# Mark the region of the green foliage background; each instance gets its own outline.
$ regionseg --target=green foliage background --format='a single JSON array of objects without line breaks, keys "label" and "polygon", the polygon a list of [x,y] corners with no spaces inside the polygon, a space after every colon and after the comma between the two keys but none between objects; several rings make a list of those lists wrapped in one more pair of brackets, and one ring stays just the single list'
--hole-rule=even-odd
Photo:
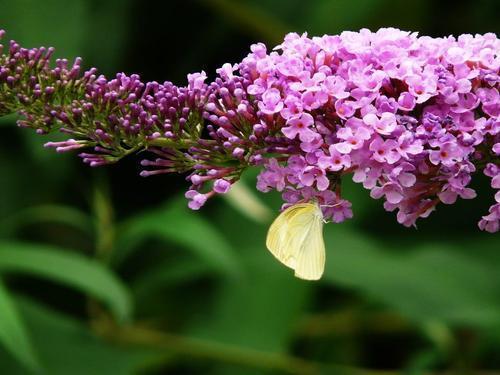
[{"label": "green foliage background", "polygon": [[[478,176],[474,183],[480,198],[440,208],[414,230],[398,226],[393,214],[388,213],[361,188],[346,180],[344,190],[353,203],[355,218],[342,225],[326,225],[327,267],[323,281],[313,283],[297,280],[266,251],[264,243],[267,228],[280,207],[279,195],[257,193],[254,188],[256,171],[249,171],[235,195],[214,199],[200,213],[188,210],[182,194],[187,185],[182,176],[138,177],[140,156],[96,171],[82,165],[75,155],[58,155],[41,147],[51,136],[38,136],[14,126],[15,117],[0,119],[0,374],[310,374],[417,374],[432,373],[475,374],[500,368],[500,237],[480,232],[475,223],[487,210],[493,195],[486,180]],[[486,0],[477,1],[317,0],[234,1],[226,0],[143,2],[136,0],[0,0],[0,27],[25,46],[54,45],[59,57],[83,56],[87,67],[96,66],[107,75],[120,71],[140,73],[143,79],[184,83],[186,73],[205,69],[211,77],[224,62],[237,62],[245,56],[252,42],[262,41],[271,46],[278,43],[287,31],[307,31],[312,35],[386,26],[393,26],[435,36],[464,33],[498,32],[499,2]]]}]

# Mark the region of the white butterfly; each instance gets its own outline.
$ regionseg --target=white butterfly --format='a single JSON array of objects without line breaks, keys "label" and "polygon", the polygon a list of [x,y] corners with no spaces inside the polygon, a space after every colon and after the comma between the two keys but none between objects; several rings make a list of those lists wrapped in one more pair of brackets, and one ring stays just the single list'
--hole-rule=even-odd
[{"label": "white butterfly", "polygon": [[295,276],[302,279],[309,280],[316,280],[320,279],[324,271],[325,261],[325,248],[322,231],[323,225],[323,215],[320,206],[315,202],[313,203],[301,203],[293,205],[282,212],[274,221],[269,229],[266,241],[266,246],[275,257],[281,262],[295,271]]}]

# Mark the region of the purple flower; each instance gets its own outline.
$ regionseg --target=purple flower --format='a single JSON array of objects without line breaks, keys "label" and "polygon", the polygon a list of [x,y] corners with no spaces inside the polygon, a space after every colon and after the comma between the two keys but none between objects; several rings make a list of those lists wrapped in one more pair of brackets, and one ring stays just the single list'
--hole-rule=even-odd
[{"label": "purple flower", "polygon": [[279,90],[275,88],[270,88],[262,94],[262,100],[259,104],[259,108],[263,113],[272,115],[273,114],[279,112],[283,109],[284,105],[282,100],[281,95]]},{"label": "purple flower", "polygon": [[346,91],[346,81],[342,77],[338,76],[329,76],[324,80],[323,85],[324,88],[327,93],[337,99],[347,99],[350,95],[348,91]]},{"label": "purple flower", "polygon": [[189,208],[193,209],[194,210],[199,210],[205,203],[208,197],[204,194],[202,194],[195,190],[190,190],[186,192],[185,197],[189,199],[190,201],[188,204]]},{"label": "purple flower", "polygon": [[320,90],[320,85],[326,77],[324,73],[319,72],[312,75],[308,71],[304,71],[299,74],[298,78],[301,80],[292,82],[289,85],[290,89],[300,92],[310,89],[313,90]]},{"label": "purple flower", "polygon": [[329,179],[327,178],[324,170],[320,168],[313,166],[307,166],[301,173],[299,178],[301,183],[306,186],[312,186],[316,183],[317,188],[319,191],[323,191],[327,189],[329,185]]},{"label": "purple flower", "polygon": [[424,148],[423,149],[422,141],[414,138],[413,134],[410,132],[405,132],[399,136],[398,141],[398,145],[397,150],[400,155],[404,158],[408,159],[415,155],[422,153]]},{"label": "purple flower", "polygon": [[294,77],[298,77],[303,71],[304,66],[303,65],[303,60],[296,56],[292,56],[284,59],[276,65],[278,71],[282,74],[286,76]]},{"label": "purple flower", "polygon": [[285,106],[280,112],[283,118],[288,120],[290,118],[294,116],[300,115],[303,111],[303,107],[302,102],[299,98],[295,97],[296,96],[288,95],[284,101]]},{"label": "purple flower", "polygon": [[401,93],[398,99],[398,103],[399,109],[403,110],[404,111],[410,111],[414,109],[416,104],[415,97],[408,92],[405,92]]},{"label": "purple flower", "polygon": [[405,80],[408,86],[409,93],[413,95],[416,99],[416,103],[422,103],[428,100],[433,96],[437,94],[437,87],[436,83],[434,79],[430,77],[425,77],[417,75],[409,75]]},{"label": "purple flower", "polygon": [[461,158],[461,153],[459,147],[453,142],[447,142],[439,146],[439,150],[430,151],[429,159],[432,163],[436,165],[440,164],[447,165],[452,165]]},{"label": "purple flower", "polygon": [[258,175],[257,180],[257,189],[263,192],[267,192],[272,189],[276,189],[278,191],[283,191],[286,185],[287,170],[278,163],[276,159],[271,158],[265,166],[265,169]]},{"label": "purple flower", "polygon": [[205,72],[203,71],[199,73],[188,74],[188,78],[189,88],[193,90],[200,90],[202,89],[204,85],[204,81],[205,81],[207,77]]},{"label": "purple flower", "polygon": [[312,134],[311,138],[307,138],[307,141],[303,141],[300,145],[300,149],[305,152],[310,153],[315,151],[321,147],[324,144],[322,136],[316,133],[310,133]]},{"label": "purple flower", "polygon": [[374,187],[371,191],[370,196],[375,199],[380,199],[383,195],[389,203],[393,204],[397,204],[402,201],[404,197],[403,190],[401,186],[393,182],[389,182],[380,187]]},{"label": "purple flower", "polygon": [[224,179],[217,179],[214,183],[214,187],[213,189],[216,193],[221,194],[225,194],[229,191],[231,187],[231,183],[228,181]]},{"label": "purple flower", "polygon": [[352,101],[342,100],[337,100],[335,103],[335,109],[338,116],[343,119],[347,119],[352,116],[354,115],[355,111],[354,103]]},{"label": "purple flower", "polygon": [[344,168],[349,168],[351,164],[351,161],[349,156],[338,152],[334,145],[329,146],[329,155],[320,156],[318,160],[318,165],[321,169],[325,170],[334,171],[339,171]]},{"label": "purple flower", "polygon": [[51,147],[56,148],[57,153],[58,152],[64,152],[71,151],[82,148],[87,147],[88,147],[89,143],[88,141],[71,139],[67,139],[69,140],[58,142],[48,142],[44,144],[44,147]]},{"label": "purple flower", "polygon": [[342,222],[353,217],[352,209],[351,208],[352,205],[349,201],[345,200],[341,200],[331,206],[331,214],[328,216],[331,216],[333,222],[338,223]]},{"label": "purple flower", "polygon": [[395,140],[384,140],[380,137],[378,137],[371,142],[369,148],[373,153],[373,159],[381,163],[385,163],[392,164],[396,163],[402,156],[397,152],[398,144]]},{"label": "purple flower", "polygon": [[352,150],[356,150],[361,148],[366,140],[370,139],[371,135],[368,129],[362,126],[361,126],[354,130],[349,127],[341,128],[337,133],[337,137],[345,141],[341,142],[334,145],[337,150],[341,153],[346,154],[350,153]]},{"label": "purple flower", "polygon": [[496,189],[500,189],[500,173],[498,174],[492,178],[491,185],[492,188]]},{"label": "purple flower", "polygon": [[305,109],[310,110],[316,109],[320,107],[328,101],[328,95],[325,91],[319,90],[313,90],[309,89],[302,93],[301,100]]},{"label": "purple flower", "polygon": [[57,129],[69,135],[67,141],[46,143],[60,152],[88,148],[79,155],[91,166],[110,164],[131,153],[145,150],[155,155],[153,159],[141,161],[142,166],[153,169],[141,171],[142,176],[177,172],[188,173],[192,186],[186,194],[191,208],[198,209],[214,194],[225,194],[248,166],[263,168],[257,178],[257,190],[282,192],[285,207],[298,202],[317,201],[327,219],[339,222],[351,217],[351,205],[340,196],[343,175],[353,171],[353,182],[363,184],[373,198],[383,198],[385,210],[395,211],[398,222],[408,227],[432,213],[439,202],[450,204],[458,200],[475,198],[476,192],[469,186],[476,170],[491,178],[495,202],[478,224],[481,229],[494,232],[499,230],[500,182],[498,160],[500,153],[500,84],[497,35],[491,34],[440,38],[420,37],[415,33],[386,28],[373,33],[366,29],[332,36],[310,37],[293,33],[286,36],[282,44],[270,50],[262,43],[251,45],[249,54],[239,63],[222,65],[215,80],[209,83],[204,72],[188,74],[186,86],[176,86],[171,83],[142,82],[137,75],[119,74],[110,80],[92,69],[81,73],[81,59],[71,64],[63,59],[50,63],[52,49],[25,49],[15,42],[0,48],[0,115],[17,112],[21,115],[19,126],[32,128],[42,134]]},{"label": "purple flower", "polygon": [[468,51],[467,51],[462,48],[456,46],[452,46],[445,52],[444,56],[447,62],[453,65],[459,65],[463,63],[467,60],[469,56]]},{"label": "purple flower", "polygon": [[308,142],[312,141],[316,137],[316,133],[308,128],[314,124],[314,120],[312,116],[308,113],[302,113],[302,114],[288,119],[287,123],[287,127],[282,128],[282,131],[285,136],[290,139],[294,139],[298,134],[300,139],[303,142]]},{"label": "purple flower", "polygon": [[353,82],[362,90],[366,92],[372,92],[379,91],[381,87],[384,80],[388,76],[384,71],[378,70],[372,71],[371,67],[367,67],[361,74],[353,76]]},{"label": "purple flower", "polygon": [[500,203],[499,203],[492,206],[489,210],[489,215],[483,216],[478,225],[480,229],[493,233],[498,232],[500,228]]},{"label": "purple flower", "polygon": [[397,123],[396,122],[396,118],[394,114],[388,112],[384,112],[379,119],[375,114],[371,113],[367,114],[363,118],[364,123],[371,127],[378,133],[384,135],[390,135],[396,128]]}]

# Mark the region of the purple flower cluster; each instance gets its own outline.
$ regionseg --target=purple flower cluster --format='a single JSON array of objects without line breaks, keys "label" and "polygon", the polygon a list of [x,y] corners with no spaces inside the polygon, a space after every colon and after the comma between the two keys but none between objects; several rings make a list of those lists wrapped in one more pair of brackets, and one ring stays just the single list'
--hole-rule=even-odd
[{"label": "purple flower cluster", "polygon": [[[499,93],[500,42],[494,34],[440,38],[422,37],[395,29],[382,29],[375,33],[365,30],[358,32],[345,32],[340,35],[309,38],[305,35],[289,34],[282,43],[269,53],[263,44],[252,45],[252,53],[239,65],[240,75],[253,81],[246,90],[257,102],[259,120],[256,126],[263,132],[280,138],[279,147],[288,151],[278,157],[266,160],[257,184],[259,191],[274,189],[283,192],[283,199],[289,204],[312,199],[319,200],[326,217],[336,222],[351,217],[350,204],[340,197],[341,176],[352,172],[354,182],[362,183],[374,199],[383,198],[386,211],[397,211],[397,222],[407,226],[414,225],[418,217],[427,217],[439,201],[451,205],[458,198],[471,199],[477,195],[469,186],[472,174],[481,168],[492,179],[492,188],[500,189],[499,152],[500,148]],[[498,231],[500,215],[500,193],[496,193],[496,202],[479,224],[480,228],[492,232]]]},{"label": "purple flower cluster", "polygon": [[490,177],[496,202],[478,224],[481,229],[494,233],[500,229],[500,157],[499,92],[500,42],[494,34],[440,38],[420,37],[411,33],[389,28],[376,31],[345,32],[339,35],[310,38],[306,35],[288,34],[282,44],[270,51],[261,43],[253,45],[250,53],[239,65],[223,64],[213,82],[207,83],[205,72],[189,74],[187,87],[178,87],[170,83],[142,83],[137,75],[119,74],[111,81],[91,69],[80,76],[80,60],[69,66],[66,60],[56,60],[56,67],[49,67],[51,50],[22,48],[13,41],[7,54],[0,54],[0,115],[17,111],[25,116],[20,124],[44,133],[56,127],[72,136],[68,141],[47,144],[61,151],[92,147],[93,151],[80,154],[92,166],[112,163],[133,152],[145,150],[155,153],[156,159],[143,161],[143,176],[171,172],[189,172],[191,186],[186,194],[191,209],[199,209],[213,194],[226,194],[248,166],[262,166],[256,187],[261,191],[277,190],[282,193],[285,206],[304,201],[318,200],[326,219],[339,222],[352,217],[351,203],[342,198],[341,181],[348,176],[365,187],[375,199],[383,198],[386,211],[397,211],[397,222],[410,227],[420,217],[428,216],[439,202],[452,205],[458,198],[471,199],[477,195],[469,185],[474,173],[481,172]]},{"label": "purple flower cluster", "polygon": [[[114,79],[108,79],[92,68],[81,74],[81,59],[77,58],[71,66],[66,59],[56,59],[54,67],[50,64],[54,48],[37,48],[29,49],[23,48],[12,40],[7,53],[2,55],[3,47],[0,43],[0,116],[18,111],[24,118],[18,121],[19,126],[34,128],[40,134],[48,133],[55,128],[73,137],[63,142],[47,142],[46,147],[55,147],[58,152],[63,152],[92,147],[92,151],[79,154],[90,166],[99,166],[115,162],[130,153],[145,149],[162,154],[169,153],[169,164],[152,161],[144,165],[164,166],[164,171],[184,172],[190,170],[194,164],[180,149],[199,140],[202,129],[200,125],[202,107],[206,101],[197,90],[186,87],[178,87],[169,82],[161,84],[154,82],[143,83],[137,74],[129,76],[119,72]],[[5,34],[0,29],[0,38]]]}]

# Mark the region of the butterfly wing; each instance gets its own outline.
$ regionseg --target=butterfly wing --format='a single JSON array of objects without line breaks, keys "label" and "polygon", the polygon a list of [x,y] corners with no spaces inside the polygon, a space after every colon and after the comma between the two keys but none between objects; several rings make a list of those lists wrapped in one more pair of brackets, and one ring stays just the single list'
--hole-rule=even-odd
[{"label": "butterfly wing", "polygon": [[296,263],[296,257],[298,250],[294,244],[294,238],[290,234],[290,229],[293,225],[294,219],[298,216],[300,217],[311,210],[313,205],[308,203],[294,205],[283,211],[273,222],[269,229],[266,241],[266,245],[270,252],[281,262],[294,270]]},{"label": "butterfly wing", "polygon": [[325,247],[323,239],[322,228],[323,225],[322,216],[315,215],[309,226],[309,230],[302,240],[297,257],[297,263],[295,269],[295,276],[302,279],[309,280],[316,280],[320,279],[324,271],[325,263]]},{"label": "butterfly wing", "polygon": [[322,235],[322,215],[321,210],[317,204],[311,203],[302,203],[291,206],[280,214],[273,223],[269,230],[266,242],[267,247],[278,260],[287,266],[295,270],[295,275],[300,278],[311,280],[315,280],[320,278],[323,272],[324,266],[325,250]]}]

